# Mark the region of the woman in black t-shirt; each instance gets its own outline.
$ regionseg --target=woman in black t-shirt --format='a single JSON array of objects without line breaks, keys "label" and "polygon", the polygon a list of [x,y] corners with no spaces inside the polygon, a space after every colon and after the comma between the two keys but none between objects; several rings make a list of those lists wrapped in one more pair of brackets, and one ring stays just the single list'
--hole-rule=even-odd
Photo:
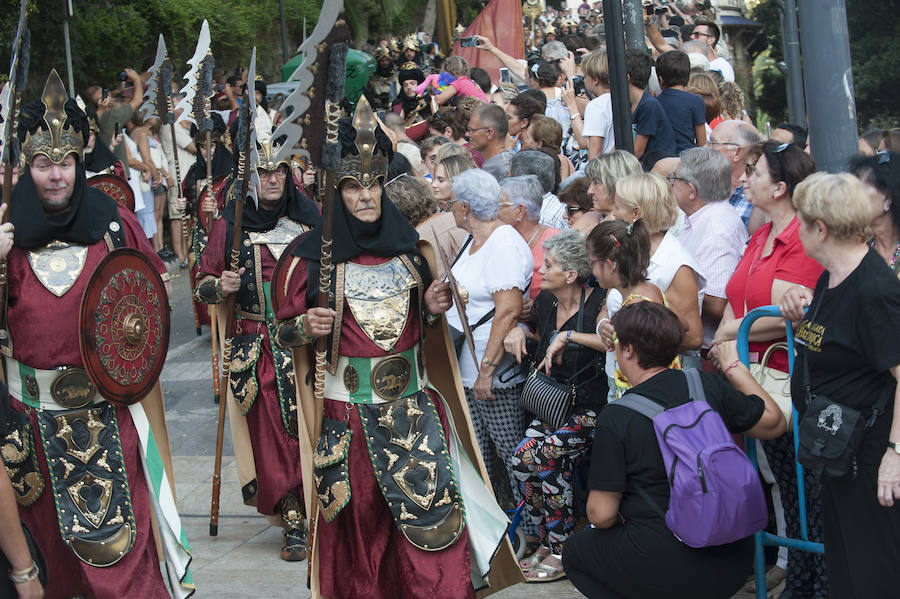
[{"label": "woman in black t-shirt", "polygon": [[[614,402],[601,411],[596,427],[589,481],[588,517],[593,526],[570,538],[564,548],[563,559],[566,573],[580,591],[590,598],[671,599],[728,599],[741,587],[752,567],[753,537],[718,546],[695,549],[676,539],[658,510],[666,511],[669,501],[668,477],[651,420]],[[624,307],[612,318],[617,338],[617,360],[620,369],[634,385],[630,390],[671,409],[690,400],[685,373],[667,368],[677,353],[684,331],[676,314],[654,302],[639,302]],[[700,373],[707,402],[720,415],[730,432],[747,434],[757,438],[773,438],[784,433],[786,424],[778,407],[737,358],[735,341],[719,344],[711,354],[725,374]],[[655,509],[639,493],[643,489],[656,505]]]},{"label": "woman in black t-shirt", "polygon": [[563,345],[558,361],[548,368],[549,374],[555,381],[575,386],[575,402],[562,426],[555,429],[535,418],[531,421],[510,462],[525,501],[525,525],[530,527],[540,545],[533,554],[520,562],[528,581],[540,582],[553,580],[564,576],[561,556],[563,544],[574,530],[575,520],[573,505],[573,472],[576,461],[588,450],[593,435],[597,414],[605,403],[607,388],[603,365],[603,353],[578,343],[572,336],[595,338],[596,319],[605,295],[604,290],[584,287],[591,272],[587,257],[585,235],[571,228],[543,242],[544,262],[540,270],[542,277],[541,290],[532,307],[530,326],[539,334],[536,352],[526,356],[524,330],[516,327],[505,337],[504,346],[521,363],[523,356],[537,361],[546,355],[552,339]]},{"label": "woman in black t-shirt", "polygon": [[871,209],[864,184],[848,174],[832,175],[816,174],[799,185],[793,199],[801,219],[800,238],[807,254],[826,268],[813,291],[798,287],[790,289],[779,304],[785,317],[799,323],[795,331],[799,347],[792,384],[792,399],[802,418],[807,406],[802,375],[804,364],[808,365],[811,393],[828,397],[831,401],[863,411],[864,420],[869,418],[877,402],[885,402],[885,410],[864,433],[852,474],[836,478],[823,472],[822,505],[830,596],[842,599],[896,597],[900,592],[895,571],[900,560],[900,407],[897,379],[900,374],[900,281],[877,252],[866,245]]}]

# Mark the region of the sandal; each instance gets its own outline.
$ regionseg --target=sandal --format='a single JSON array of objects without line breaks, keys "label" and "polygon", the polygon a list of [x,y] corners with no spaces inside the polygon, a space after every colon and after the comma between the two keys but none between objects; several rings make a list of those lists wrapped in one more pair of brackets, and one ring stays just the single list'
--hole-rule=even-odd
[{"label": "sandal", "polygon": [[[771,591],[780,585],[786,578],[786,570],[774,565],[766,574],[765,581],[767,591]],[[744,588],[747,592],[754,593],[756,592],[756,586],[754,577],[751,576]]]},{"label": "sandal", "polygon": [[525,573],[525,578],[527,583],[536,583],[551,582],[563,579],[567,577],[562,564],[562,558],[561,554],[549,554],[541,563]]},{"label": "sandal", "polygon": [[519,566],[523,573],[529,572],[543,562],[550,555],[550,551],[547,547],[539,546],[537,550],[533,554],[526,558],[519,561]]}]

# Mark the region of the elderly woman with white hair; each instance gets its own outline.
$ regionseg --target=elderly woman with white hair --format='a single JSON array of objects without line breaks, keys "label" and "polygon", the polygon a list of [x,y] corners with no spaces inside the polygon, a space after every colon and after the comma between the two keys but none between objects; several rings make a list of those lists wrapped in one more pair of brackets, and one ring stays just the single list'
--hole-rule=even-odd
[{"label": "elderly woman with white hair", "polygon": [[[522,308],[523,296],[529,285],[533,269],[533,259],[528,246],[516,230],[498,219],[500,188],[495,178],[482,169],[470,169],[459,174],[453,179],[451,209],[458,225],[471,234],[471,241],[465,246],[452,268],[455,279],[468,295],[464,313],[472,329],[476,358],[464,347],[459,356],[460,373],[470,409],[473,426],[490,476],[496,485],[497,480],[493,471],[491,445],[495,446],[503,461],[516,502],[521,499],[510,465],[518,442],[522,438],[524,413],[518,402],[524,378],[520,375],[501,380],[497,375],[514,362],[503,349],[503,340],[515,325]],[[463,329],[458,310],[448,310],[447,323],[458,331]]]},{"label": "elderly woman with white hair", "polygon": [[498,214],[499,220],[513,227],[527,243],[532,254],[534,266],[529,293],[530,300],[534,300],[541,291],[541,271],[544,261],[544,241],[560,232],[558,228],[542,225],[540,219],[543,196],[543,192],[540,180],[533,174],[505,178],[500,184],[501,192]]},{"label": "elderly woman with white hair", "polygon": [[564,576],[561,555],[564,542],[574,532],[575,522],[573,488],[573,473],[577,460],[585,453],[592,442],[597,415],[606,402],[607,386],[603,363],[604,352],[576,343],[572,336],[580,333],[593,338],[598,314],[604,302],[605,291],[598,288],[586,288],[585,283],[592,273],[588,258],[585,233],[572,229],[543,241],[544,253],[540,268],[542,278],[541,291],[534,303],[530,325],[538,334],[537,350],[533,355],[525,356],[525,334],[522,328],[513,328],[504,341],[504,347],[521,361],[523,357],[533,360],[535,364],[543,358],[553,338],[565,340],[566,344],[549,370],[552,379],[574,390],[574,401],[562,425],[555,426],[534,417],[516,450],[512,463],[525,501],[526,524],[530,525],[536,546],[534,552],[519,563],[529,582],[551,581]]}]

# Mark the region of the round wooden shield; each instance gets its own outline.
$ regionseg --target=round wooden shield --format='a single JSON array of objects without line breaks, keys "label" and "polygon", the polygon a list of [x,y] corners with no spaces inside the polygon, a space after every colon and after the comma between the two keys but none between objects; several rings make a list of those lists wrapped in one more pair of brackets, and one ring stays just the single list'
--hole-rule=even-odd
[{"label": "round wooden shield", "polygon": [[109,253],[95,269],[84,292],[79,315],[80,353],[87,373],[98,392],[107,400],[123,404],[140,402],[151,390],[160,375],[168,349],[170,330],[169,303],[162,279],[149,259],[136,249],[122,248]]},{"label": "round wooden shield", "polygon": [[[230,186],[232,179],[230,175],[223,175],[213,178],[212,191],[216,200],[217,207],[220,213],[224,208],[226,192]],[[207,226],[210,214],[202,211],[202,201],[207,192],[207,186],[202,186],[198,195],[199,200],[196,202],[195,213],[195,218],[197,218],[200,227],[204,232],[208,232]]]},{"label": "round wooden shield", "polygon": [[107,175],[96,175],[87,179],[87,184],[92,187],[99,189],[118,203],[132,212],[134,212],[135,206],[134,192],[128,184],[120,178],[114,175]]},{"label": "round wooden shield", "polygon": [[271,281],[271,297],[273,313],[277,313],[280,307],[284,304],[286,296],[286,286],[292,270],[292,267],[296,265],[295,257],[291,254],[305,234],[299,236],[289,243],[281,255],[273,270]]}]

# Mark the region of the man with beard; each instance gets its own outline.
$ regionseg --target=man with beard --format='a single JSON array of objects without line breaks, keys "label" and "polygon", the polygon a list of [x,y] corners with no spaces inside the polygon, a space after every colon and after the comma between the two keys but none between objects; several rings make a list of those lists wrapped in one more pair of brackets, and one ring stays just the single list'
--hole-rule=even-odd
[{"label": "man with beard", "polygon": [[143,253],[166,281],[165,266],[150,246],[134,215],[98,190],[87,186],[82,152],[88,137],[88,118],[68,96],[56,71],[50,73],[41,100],[28,103],[19,115],[18,133],[25,165],[8,207],[16,241],[8,256],[8,294],[6,330],[0,331],[0,340],[10,397],[1,451],[19,503],[19,512],[53,569],[46,587],[47,597],[170,597],[157,555],[157,539],[166,547],[166,572],[173,595],[186,598],[194,591],[189,572],[190,553],[175,506],[167,432],[158,384],[143,401],[129,405],[113,403],[96,392],[85,371],[80,347],[79,313],[85,291],[100,261],[115,249],[129,247]]},{"label": "man with beard", "polygon": [[418,141],[428,134],[428,126],[426,120],[432,113],[431,107],[427,98],[418,96],[415,91],[415,87],[424,81],[425,77],[421,69],[413,62],[408,62],[400,68],[398,75],[401,88],[400,93],[392,108],[393,112],[400,114],[406,134],[413,141]]},{"label": "man with beard", "polygon": [[375,51],[376,69],[369,79],[369,85],[379,105],[375,108],[388,108],[397,97],[400,89],[397,70],[395,67],[391,52],[387,46],[380,47]]},{"label": "man with beard", "polygon": [[113,174],[121,179],[126,185],[128,182],[123,165],[108,146],[99,138],[100,132],[97,116],[90,108],[86,109],[89,125],[89,138],[84,150],[84,166],[87,178],[101,174]]},{"label": "man with beard", "polygon": [[[189,222],[191,213],[196,217],[190,235],[190,248],[189,253],[193,255],[193,262],[190,266],[192,289],[196,288],[197,275],[199,268],[199,258],[206,244],[207,235],[206,222],[215,218],[224,208],[225,197],[233,165],[233,157],[222,142],[222,137],[226,131],[225,123],[218,113],[213,112],[211,116],[213,122],[212,141],[213,146],[212,171],[213,180],[210,194],[210,186],[206,184],[207,162],[210,152],[206,145],[206,133],[191,125],[191,134],[197,149],[196,161],[189,169],[182,182],[182,197],[176,203],[178,210],[183,211],[186,205],[188,209]],[[209,313],[205,306],[195,300],[194,306],[196,321],[199,326],[211,326]]]},{"label": "man with beard", "polygon": [[[304,464],[315,463],[313,485],[321,507],[310,549],[313,560],[313,579],[319,582],[322,596],[334,598],[475,598],[473,583],[480,588],[487,586],[483,578],[490,568],[491,591],[522,580],[503,539],[507,519],[484,485],[485,475],[472,465],[482,465],[460,390],[443,368],[450,363],[447,340],[439,318],[451,305],[449,285],[432,279],[432,270],[417,245],[418,234],[382,192],[391,144],[378,129],[370,104],[361,97],[352,126],[346,120],[341,123],[342,158],[335,175],[332,259],[334,267],[330,308],[317,307],[322,231],[319,226],[300,240],[290,259],[284,297],[278,311],[278,343],[295,348],[296,380],[302,404],[312,400],[303,367],[309,367],[304,347],[326,335],[329,349],[324,375],[324,417],[315,457],[303,453]],[[437,365],[433,387],[425,368],[427,359]],[[436,389],[438,378],[445,382],[443,397]],[[300,426],[307,430],[305,410]]]},{"label": "man with beard", "polygon": [[320,216],[314,203],[300,192],[291,178],[288,161],[274,161],[278,149],[267,143],[257,145],[262,160],[257,170],[261,184],[257,205],[251,200],[245,201],[241,228],[240,269],[236,272],[228,270],[234,229],[235,203],[228,203],[221,218],[214,223],[201,259],[195,298],[207,304],[219,304],[235,293],[235,321],[227,399],[233,439],[245,439],[249,435],[249,445],[234,442],[244,502],[283,525],[282,560],[299,561],[306,558],[306,544],[299,490],[301,485],[295,390],[291,379],[293,368],[290,352],[271,343],[275,323],[271,300],[270,283],[274,266],[289,242],[320,222]]}]

